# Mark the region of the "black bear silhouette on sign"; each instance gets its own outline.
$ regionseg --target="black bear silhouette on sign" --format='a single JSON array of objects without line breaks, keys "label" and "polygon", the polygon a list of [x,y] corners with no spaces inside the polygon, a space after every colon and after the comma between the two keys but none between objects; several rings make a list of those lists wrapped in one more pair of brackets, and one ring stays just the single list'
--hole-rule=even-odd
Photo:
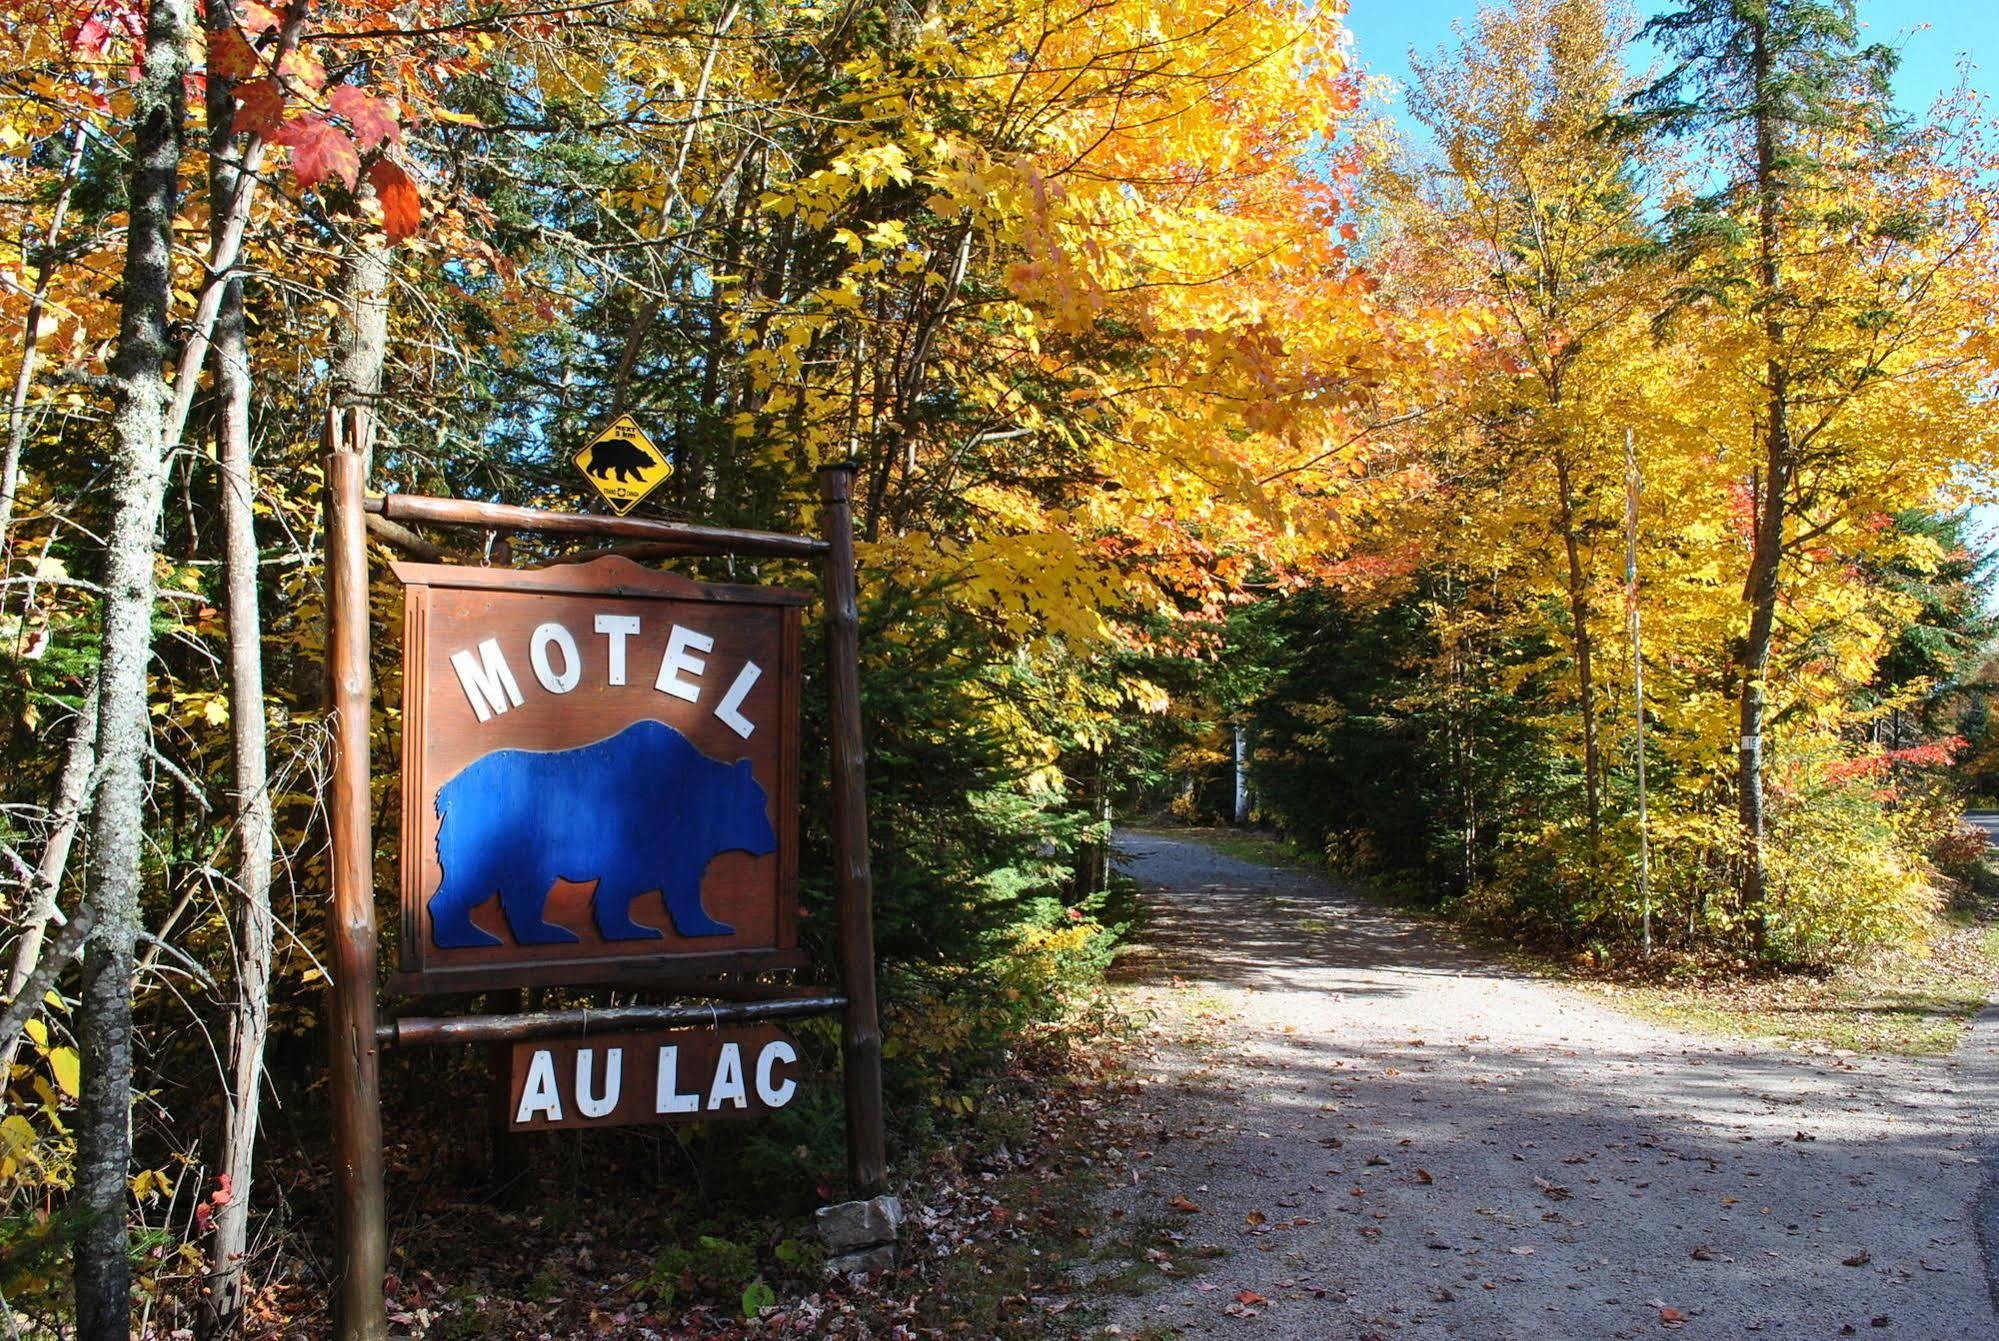
[{"label": "black bear silhouette on sign", "polygon": [[619,483],[625,483],[658,465],[655,458],[633,442],[619,436],[598,441],[592,449],[588,473],[600,480],[610,475]]}]

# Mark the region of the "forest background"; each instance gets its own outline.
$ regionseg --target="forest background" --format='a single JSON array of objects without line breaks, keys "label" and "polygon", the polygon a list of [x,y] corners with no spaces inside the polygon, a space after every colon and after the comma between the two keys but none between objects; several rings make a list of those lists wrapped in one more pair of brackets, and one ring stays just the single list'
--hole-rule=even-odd
[{"label": "forest background", "polygon": [[[816,466],[858,463],[875,864],[899,1149],[946,1145],[995,1081],[1087,1002],[1119,930],[1107,829],[1120,808],[1263,818],[1319,858],[1545,950],[1733,973],[1809,969],[1928,944],[1980,851],[1956,826],[1964,798],[1999,790],[1999,746],[1980,674],[1993,632],[1967,513],[1993,478],[1994,126],[1968,87],[1904,115],[1888,96],[1891,63],[1844,0],[1679,0],[1644,20],[1609,0],[1520,0],[1485,11],[1412,69],[1409,149],[1352,58],[1339,6],[1272,0],[986,0],[955,6],[635,0],[472,8],[449,3],[11,0],[0,95],[7,436],[0,462],[7,964],[0,1288],[16,1326],[99,1336],[323,1325],[325,1137],[317,1114],[326,884],[319,430],[330,403],[368,415],[371,486],[552,507],[587,501],[569,457],[601,423],[631,412],[670,447],[676,472],[649,508],[726,525],[808,529]],[[748,1133],[636,1138],[780,1206],[833,1190],[835,1104]],[[479,1119],[391,1068],[399,1158],[437,1168],[483,1138]],[[473,552],[373,519],[382,550],[505,565],[558,558],[542,541],[492,534]],[[399,683],[378,667],[376,757],[395,758]],[[393,647],[398,597],[381,579],[376,643]],[[701,1273],[661,1259],[655,1303]],[[764,562],[714,570],[747,581],[798,576]],[[824,883],[808,879],[808,927],[825,923]],[[380,774],[377,816],[398,814],[393,775]]]}]

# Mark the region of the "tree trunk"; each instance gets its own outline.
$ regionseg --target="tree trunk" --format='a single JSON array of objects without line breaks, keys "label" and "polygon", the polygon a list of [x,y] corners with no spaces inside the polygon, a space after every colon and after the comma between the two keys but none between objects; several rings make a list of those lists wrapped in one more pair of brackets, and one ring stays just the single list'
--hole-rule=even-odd
[{"label": "tree trunk", "polygon": [[[358,225],[347,246],[335,287],[341,311],[333,332],[332,400],[337,409],[358,408],[366,412],[360,416],[364,437],[355,447],[361,453],[364,480],[370,476],[377,417],[376,410],[382,391],[389,310],[387,291],[390,264],[386,241],[381,231]],[[374,191],[363,181],[358,217],[365,217]]]},{"label": "tree trunk", "polygon": [[1592,859],[1599,854],[1601,829],[1601,771],[1594,694],[1593,657],[1588,580],[1581,557],[1575,517],[1573,483],[1566,448],[1556,448],[1554,460],[1558,490],[1558,517],[1567,560],[1567,587],[1572,625],[1572,644],[1577,670],[1580,714],[1584,746],[1586,825]]},{"label": "tree trunk", "polygon": [[58,915],[58,898],[76,833],[85,810],[91,777],[95,771],[99,715],[98,682],[94,674],[86,683],[75,726],[59,777],[52,824],[29,892],[30,903],[16,941],[4,991],[10,1004],[0,1023],[0,1078],[8,1075],[17,1053],[22,1025],[37,1012],[38,1005],[75,946],[43,959],[47,927]]},{"label": "tree trunk", "polygon": [[1793,462],[1788,423],[1788,373],[1784,349],[1787,332],[1780,295],[1781,204],[1776,121],[1768,106],[1772,68],[1766,20],[1752,19],[1752,62],[1758,98],[1755,133],[1758,228],[1757,296],[1764,318],[1767,399],[1761,491],[1756,497],[1755,534],[1743,597],[1749,606],[1749,624],[1737,664],[1740,680],[1738,762],[1738,808],[1743,847],[1739,906],[1751,923],[1753,948],[1759,956],[1766,952],[1768,931],[1763,735],[1767,709],[1766,680],[1779,593],[1784,530]]},{"label": "tree trunk", "polygon": [[82,1218],[73,1255],[78,1341],[126,1341],[130,1326],[130,1273],[127,1208],[132,1078],[132,970],[139,920],[149,740],[148,672],[152,649],[155,543],[166,478],[164,421],[172,396],[163,370],[170,356],[167,328],[171,295],[171,232],[183,146],[190,23],[187,0],[150,0],[140,80],[134,89],[129,218],[119,343],[110,371],[114,380],[112,499],[101,607],[99,754],[104,767],[92,823],[94,875],[87,897],[96,912],[82,975],[79,1031],[82,1071],[73,1202]]},{"label": "tree trunk", "polygon": [[[269,793],[258,580],[260,552],[255,533],[249,413],[252,388],[240,278],[230,278],[224,288],[213,339],[217,417],[217,453],[224,534],[234,806],[239,845],[234,977],[237,993],[228,1039],[231,1081],[225,1094],[221,1176],[228,1196],[215,1211],[208,1286],[197,1328],[205,1338],[234,1332],[240,1326],[248,1222],[269,1007],[269,986],[274,938],[270,899],[273,817]],[[208,85],[211,196],[218,204],[213,226],[219,236],[228,218],[219,203],[233,200],[244,181],[231,155],[234,82],[212,77]],[[233,6],[225,0],[209,0],[210,28],[234,23]]]},{"label": "tree trunk", "polygon": [[1247,748],[1245,726],[1239,721],[1232,724],[1233,790],[1233,822],[1238,826],[1246,826],[1249,822],[1251,810],[1248,774],[1246,766]]}]

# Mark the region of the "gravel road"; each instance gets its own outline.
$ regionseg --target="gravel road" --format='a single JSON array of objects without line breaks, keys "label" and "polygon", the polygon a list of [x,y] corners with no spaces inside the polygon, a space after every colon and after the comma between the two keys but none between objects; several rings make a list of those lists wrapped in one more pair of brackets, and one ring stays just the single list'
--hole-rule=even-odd
[{"label": "gravel road", "polygon": [[1181,1236],[1155,1285],[1110,1305],[1111,1334],[1362,1340],[1369,1338],[1773,1338],[1889,1337],[1915,1341],[1985,1341],[1999,1334],[1978,1228],[1999,1072],[1999,1021],[1989,1011],[1956,1057],[1920,1061],[1805,1052],[1691,1035],[1631,1018],[1587,996],[1499,968],[1324,878],[1228,858],[1182,835],[1125,831],[1119,845],[1156,911],[1140,998],[1157,1011],[1121,1187],[1108,1208]]}]

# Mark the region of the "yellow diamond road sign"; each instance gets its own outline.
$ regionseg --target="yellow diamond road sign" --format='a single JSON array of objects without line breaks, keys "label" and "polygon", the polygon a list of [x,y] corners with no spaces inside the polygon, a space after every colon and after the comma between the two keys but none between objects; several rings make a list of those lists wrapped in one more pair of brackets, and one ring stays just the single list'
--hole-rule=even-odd
[{"label": "yellow diamond road sign", "polygon": [[622,415],[579,452],[573,460],[585,477],[618,515],[625,515],[672,474],[672,466],[630,415]]}]

